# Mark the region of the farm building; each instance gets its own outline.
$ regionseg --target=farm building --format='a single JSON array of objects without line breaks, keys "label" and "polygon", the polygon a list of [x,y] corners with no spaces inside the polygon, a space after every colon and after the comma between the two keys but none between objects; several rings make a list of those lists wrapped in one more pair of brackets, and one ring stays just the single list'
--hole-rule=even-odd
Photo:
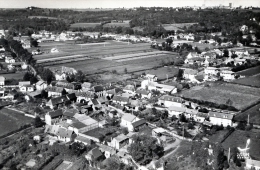
[{"label": "farm building", "polygon": [[4,86],[5,84],[5,77],[1,76],[0,77],[0,86]]},{"label": "farm building", "polygon": [[209,116],[210,122],[214,125],[223,125],[225,127],[229,125],[229,126],[233,126],[233,121],[232,123],[233,117],[233,115],[231,114],[222,113],[218,112],[211,112],[213,111],[209,112]]}]

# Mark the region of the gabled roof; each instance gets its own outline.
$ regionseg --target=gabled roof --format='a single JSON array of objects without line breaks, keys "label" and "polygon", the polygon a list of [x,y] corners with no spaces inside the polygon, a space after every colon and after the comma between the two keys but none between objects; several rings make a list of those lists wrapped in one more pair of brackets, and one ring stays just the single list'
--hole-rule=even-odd
[{"label": "gabled roof", "polygon": [[165,95],[162,96],[158,99],[166,101],[171,101],[181,103],[184,101],[182,98],[173,96]]},{"label": "gabled roof", "polygon": [[116,149],[113,148],[106,145],[100,144],[99,147],[101,148],[98,148],[102,151],[100,152],[105,152],[105,151],[110,153],[112,155],[116,154]]},{"label": "gabled roof", "polygon": [[198,112],[197,117],[204,117],[204,118],[208,117],[208,113]]},{"label": "gabled roof", "polygon": [[81,86],[83,88],[91,88],[92,86],[92,84],[88,82],[84,82]]},{"label": "gabled roof", "polygon": [[117,94],[122,91],[120,88],[116,88],[112,89],[106,92],[109,94]]},{"label": "gabled roof", "polygon": [[184,112],[185,112],[186,109],[184,107],[170,106],[168,108],[169,111]]},{"label": "gabled roof", "polygon": [[0,75],[0,80],[1,82],[5,81],[5,77],[1,76]]},{"label": "gabled roof", "polygon": [[96,95],[92,92],[88,91],[86,92],[75,92],[75,94],[77,97],[81,97],[94,98],[95,96]]},{"label": "gabled roof", "polygon": [[61,93],[62,92],[64,88],[63,87],[49,86],[46,88],[47,91]]},{"label": "gabled roof", "polygon": [[129,98],[120,96],[114,96],[112,100],[114,101],[125,102],[129,102]]},{"label": "gabled roof", "polygon": [[22,81],[21,83],[20,81],[18,85],[21,86],[31,85],[30,82],[31,81]]},{"label": "gabled roof", "polygon": [[139,94],[148,95],[150,92],[146,90],[140,89],[135,91],[137,92],[135,93]]},{"label": "gabled roof", "polygon": [[146,120],[145,119],[141,119],[132,123],[132,126],[135,128],[144,124],[146,124]]},{"label": "gabled roof", "polygon": [[45,82],[40,80],[40,81],[37,82],[36,85],[41,86],[39,85],[46,84],[46,82]]},{"label": "gabled roof", "polygon": [[94,159],[96,159],[102,156],[103,155],[100,150],[96,147],[97,148],[93,148],[90,152],[89,150],[88,155],[93,156]]},{"label": "gabled roof", "polygon": [[50,118],[54,118],[59,117],[63,115],[63,113],[61,109],[60,109],[58,110],[57,110],[49,112],[49,115],[52,117]]},{"label": "gabled roof", "polygon": [[126,85],[123,90],[129,90],[134,92],[135,90],[135,89],[134,85]]},{"label": "gabled roof", "polygon": [[94,86],[93,88],[94,92],[99,92],[105,90],[103,86],[97,85],[99,86]]},{"label": "gabled roof", "polygon": [[99,103],[97,99],[91,99],[92,104],[95,105],[99,105]]},{"label": "gabled roof", "polygon": [[133,122],[136,118],[136,116],[128,113],[124,113],[124,114],[121,119],[122,119],[129,122]]},{"label": "gabled roof", "polygon": [[72,94],[68,94],[66,95],[69,100],[73,100],[77,98],[75,94],[76,93],[70,93]]},{"label": "gabled roof", "polygon": [[70,100],[65,96],[61,96],[59,97],[58,97],[50,99],[50,102],[53,104],[51,105],[55,105],[67,102],[68,101]]},{"label": "gabled roof", "polygon": [[73,89],[74,85],[71,83],[66,82],[58,81],[56,84],[57,87],[61,87],[69,89]]},{"label": "gabled roof", "polygon": [[76,109],[68,109],[64,111],[63,114],[63,115],[69,117],[73,117],[76,113],[80,112]]},{"label": "gabled roof", "polygon": [[198,70],[190,69],[184,69],[184,74],[195,75],[198,73]]},{"label": "gabled roof", "polygon": [[91,145],[91,140],[83,136],[78,135],[75,139],[81,142],[87,143],[87,144]]},{"label": "gabled roof", "polygon": [[79,129],[86,127],[87,126],[83,123],[79,121],[72,123],[71,126],[76,128]]},{"label": "gabled roof", "polygon": [[121,142],[129,138],[125,135],[124,134],[120,134],[120,135],[114,138],[114,140],[119,141],[117,142]]},{"label": "gabled roof", "polygon": [[58,136],[63,137],[70,138],[73,132],[72,130],[68,130],[64,128],[59,128],[57,133],[55,134]]},{"label": "gabled roof", "polygon": [[229,114],[217,112],[210,111],[209,113],[209,117],[214,117],[224,119],[232,120],[233,119],[233,115],[231,114]]},{"label": "gabled roof", "polygon": [[186,108],[185,113],[190,114],[197,115],[198,111],[199,110],[190,109]]}]

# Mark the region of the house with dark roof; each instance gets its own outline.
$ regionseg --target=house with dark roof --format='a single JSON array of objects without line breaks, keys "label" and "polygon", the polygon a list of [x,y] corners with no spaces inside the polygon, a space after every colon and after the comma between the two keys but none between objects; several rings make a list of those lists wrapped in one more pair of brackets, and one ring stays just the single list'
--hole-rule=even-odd
[{"label": "house with dark roof", "polygon": [[48,93],[48,97],[53,97],[62,96],[62,92],[64,88],[60,87],[52,86],[48,86],[46,89],[46,90]]},{"label": "house with dark roof", "polygon": [[99,146],[100,151],[103,153],[106,158],[108,158],[116,154],[116,149],[112,147],[106,145],[100,144],[98,144]]},{"label": "house with dark roof", "polygon": [[228,113],[215,112],[211,111],[207,114],[209,114],[209,118],[211,123],[214,125],[223,125],[225,127],[229,125],[229,126],[233,126],[233,115]]},{"label": "house with dark roof", "polygon": [[87,92],[75,92],[75,94],[77,98],[77,102],[80,103],[86,103],[92,99],[97,98],[97,96],[94,92],[90,91],[85,91]]},{"label": "house with dark roof", "polygon": [[104,87],[100,85],[96,85],[98,86],[93,86],[91,90],[99,97],[106,95],[106,91],[105,87]]},{"label": "house with dark roof", "polygon": [[105,157],[101,151],[100,151],[98,147],[96,147],[94,148],[88,152],[85,156],[86,160],[88,160],[90,165],[90,166],[95,167],[99,166],[98,165],[97,163],[102,161],[106,158]]},{"label": "house with dark roof", "polygon": [[71,94],[67,94],[66,97],[72,102],[76,102],[77,101],[77,97],[76,97],[75,93],[69,93]]},{"label": "house with dark roof", "polygon": [[77,142],[83,143],[85,145],[91,145],[93,143],[92,140],[83,136],[78,135],[75,139],[74,141]]},{"label": "house with dark roof", "polygon": [[53,98],[49,100],[46,104],[47,107],[48,105],[51,109],[55,108],[58,108],[60,105],[69,104],[71,103],[69,99],[68,100],[67,96],[61,96],[59,97]]},{"label": "house with dark roof", "polygon": [[73,123],[69,125],[68,129],[73,131],[78,135],[80,130],[81,130],[87,127],[87,125],[79,121],[73,121]]},{"label": "house with dark roof", "polygon": [[45,123],[49,125],[52,125],[58,122],[59,122],[63,115],[63,111],[60,109],[58,110],[57,110],[46,113],[45,118]]}]

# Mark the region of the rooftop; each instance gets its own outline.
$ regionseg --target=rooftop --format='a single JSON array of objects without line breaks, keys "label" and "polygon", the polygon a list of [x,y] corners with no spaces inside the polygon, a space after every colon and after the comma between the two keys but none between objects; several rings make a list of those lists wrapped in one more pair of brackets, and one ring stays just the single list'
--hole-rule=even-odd
[{"label": "rooftop", "polygon": [[219,118],[232,120],[233,119],[233,115],[231,114],[229,114],[217,112],[210,111],[209,113],[209,117],[214,117]]},{"label": "rooftop", "polygon": [[121,119],[125,120],[129,122],[133,122],[136,118],[136,116],[128,113],[124,113],[124,114]]}]

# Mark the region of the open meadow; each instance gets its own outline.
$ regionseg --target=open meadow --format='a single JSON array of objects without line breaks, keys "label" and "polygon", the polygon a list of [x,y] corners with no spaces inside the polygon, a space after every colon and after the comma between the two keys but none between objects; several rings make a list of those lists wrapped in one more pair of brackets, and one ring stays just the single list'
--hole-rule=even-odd
[{"label": "open meadow", "polygon": [[73,28],[90,28],[88,27],[93,28],[97,26],[99,26],[102,24],[100,23],[73,23],[75,24],[71,24],[70,27]]},{"label": "open meadow", "polygon": [[236,72],[236,74],[248,77],[249,76],[251,76],[256,75],[260,73],[260,66],[256,66],[256,67],[249,68],[238,72]]},{"label": "open meadow", "polygon": [[44,43],[40,44],[40,49],[43,51],[49,51],[54,46],[60,51],[56,53],[47,53],[40,55],[35,55],[34,57],[37,61],[38,64],[48,67],[53,70],[61,68],[62,66],[71,67],[80,70],[89,75],[99,73],[109,72],[126,73],[124,72],[130,73],[149,70],[160,67],[164,64],[162,63],[175,62],[178,58],[178,54],[173,52],[159,51],[150,48],[150,44],[147,43],[131,44],[113,41],[108,41],[103,44],[90,44],[92,45],[84,44],[81,45],[77,44],[71,44],[59,42],[60,43],[54,42]]},{"label": "open meadow", "polygon": [[260,88],[260,74],[259,74],[252,76],[243,78],[237,79],[233,81],[232,82],[232,83],[244,85],[249,86],[256,87]]},{"label": "open meadow", "polygon": [[0,110],[0,136],[1,136],[8,133],[18,129],[22,126],[26,124],[29,124],[33,122],[33,119],[29,117],[27,117],[23,115],[22,114],[15,111],[4,108]]},{"label": "open meadow", "polygon": [[235,121],[247,121],[248,119],[248,114],[250,119],[250,123],[251,123],[255,124],[260,125],[260,104],[258,104],[254,106],[235,116]]},{"label": "open meadow", "polygon": [[194,99],[201,102],[209,102],[221,105],[221,104],[233,106],[235,108],[239,110],[241,110],[245,109],[254,104],[255,104],[260,101],[260,89],[258,88],[251,87],[238,85],[236,84],[225,83],[221,83],[215,82],[217,83],[213,83],[208,87],[201,87],[203,86],[197,87],[197,86],[187,90],[181,92],[181,95],[185,98],[190,99]]},{"label": "open meadow", "polygon": [[195,24],[197,23],[175,23],[173,24],[162,24],[162,26],[163,26],[165,30],[169,31],[173,30],[177,31],[178,30],[183,30],[183,27],[186,26],[187,27]]}]

